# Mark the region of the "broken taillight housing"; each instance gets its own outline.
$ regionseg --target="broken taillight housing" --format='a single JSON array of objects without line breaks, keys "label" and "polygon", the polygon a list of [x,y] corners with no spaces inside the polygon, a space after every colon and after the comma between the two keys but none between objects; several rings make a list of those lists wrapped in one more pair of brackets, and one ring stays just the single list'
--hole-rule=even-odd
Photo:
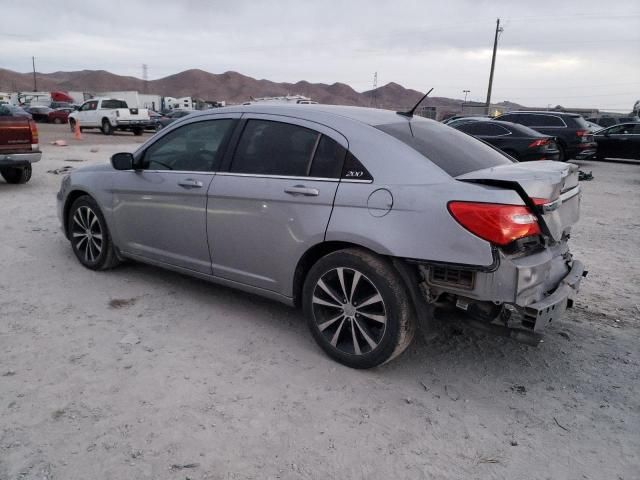
[{"label": "broken taillight housing", "polygon": [[452,216],[465,228],[475,235],[496,245],[505,246],[518,239],[530,236],[538,235],[541,233],[536,216],[526,206],[458,201],[453,201],[448,203],[448,209]]}]

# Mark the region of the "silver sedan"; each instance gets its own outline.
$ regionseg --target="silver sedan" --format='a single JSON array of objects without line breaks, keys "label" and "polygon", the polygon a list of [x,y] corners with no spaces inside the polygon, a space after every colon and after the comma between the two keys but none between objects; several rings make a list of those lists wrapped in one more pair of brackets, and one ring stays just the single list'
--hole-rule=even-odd
[{"label": "silver sedan", "polygon": [[[125,259],[141,261],[265,296],[304,309],[312,335],[331,358],[354,368],[376,367],[400,354],[412,340],[416,327],[432,328],[435,310],[461,314],[470,324],[535,343],[542,329],[570,307],[584,272],[581,262],[572,259],[567,243],[571,226],[578,220],[580,191],[575,165],[545,161],[520,164],[482,142],[437,122],[385,110],[319,105],[254,105],[197,112],[172,123],[132,153],[115,154],[110,163],[76,170],[63,179],[58,196],[58,215],[77,259],[89,269],[109,270]],[[518,321],[506,320],[514,312]]]}]

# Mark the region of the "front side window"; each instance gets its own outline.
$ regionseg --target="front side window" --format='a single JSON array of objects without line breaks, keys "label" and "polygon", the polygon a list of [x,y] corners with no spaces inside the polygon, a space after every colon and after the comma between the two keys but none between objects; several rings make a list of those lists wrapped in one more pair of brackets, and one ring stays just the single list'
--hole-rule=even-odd
[{"label": "front side window", "polygon": [[630,124],[620,124],[622,125],[617,125],[613,127],[609,128],[608,133],[611,135],[625,135],[629,134],[634,133],[634,125]]},{"label": "front side window", "polygon": [[249,120],[246,124],[235,153],[231,167],[231,172],[240,173],[265,175],[304,176],[309,175],[309,166],[314,152],[320,139],[320,133],[303,127],[286,123],[262,120]]},{"label": "front side window", "polygon": [[142,168],[148,170],[206,171],[215,171],[219,168],[221,157],[223,153],[221,147],[225,144],[234,122],[232,119],[222,119],[218,120],[208,120],[189,124],[172,131],[161,138],[147,149],[143,157]]}]

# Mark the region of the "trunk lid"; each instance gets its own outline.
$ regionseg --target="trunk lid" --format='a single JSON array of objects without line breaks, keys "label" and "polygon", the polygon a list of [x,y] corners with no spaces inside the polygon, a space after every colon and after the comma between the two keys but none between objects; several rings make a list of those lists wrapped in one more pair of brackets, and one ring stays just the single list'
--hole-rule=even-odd
[{"label": "trunk lid", "polygon": [[29,124],[29,119],[25,117],[9,116],[0,116],[0,152],[6,153],[13,152],[32,151],[32,139],[31,128]]},{"label": "trunk lid", "polygon": [[556,242],[561,241],[570,231],[571,226],[579,220],[580,190],[578,183],[578,166],[573,164],[550,161],[536,161],[538,162],[515,163],[507,165],[501,165],[464,174],[456,177],[457,180],[494,186],[511,189],[517,191],[525,203],[538,217],[541,228],[546,236]]}]

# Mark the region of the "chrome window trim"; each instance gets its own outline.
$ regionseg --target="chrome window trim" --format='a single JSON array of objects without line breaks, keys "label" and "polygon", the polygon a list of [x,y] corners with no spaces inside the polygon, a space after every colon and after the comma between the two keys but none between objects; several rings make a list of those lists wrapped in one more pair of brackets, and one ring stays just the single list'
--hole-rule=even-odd
[{"label": "chrome window trim", "polygon": [[319,177],[297,176],[276,175],[262,174],[239,173],[229,172],[217,172],[216,175],[224,176],[247,177],[256,178],[279,179],[301,181],[317,181],[339,183],[373,183],[373,180],[365,180],[349,179],[337,178]]},{"label": "chrome window trim", "polygon": [[341,180],[338,178],[314,177],[302,176],[275,175],[263,174],[241,173],[231,172],[219,172],[215,175],[226,176],[243,177],[260,178],[277,179],[281,179],[301,181],[317,181],[334,182],[338,182]]},{"label": "chrome window trim", "polygon": [[127,170],[121,170],[131,172],[139,173],[137,172],[156,173],[172,173],[183,174],[206,175],[215,175],[219,173],[212,171],[194,171],[172,170],[167,170],[169,169],[164,170],[152,169],[154,170],[148,169],[141,169],[137,170],[133,169]]}]

